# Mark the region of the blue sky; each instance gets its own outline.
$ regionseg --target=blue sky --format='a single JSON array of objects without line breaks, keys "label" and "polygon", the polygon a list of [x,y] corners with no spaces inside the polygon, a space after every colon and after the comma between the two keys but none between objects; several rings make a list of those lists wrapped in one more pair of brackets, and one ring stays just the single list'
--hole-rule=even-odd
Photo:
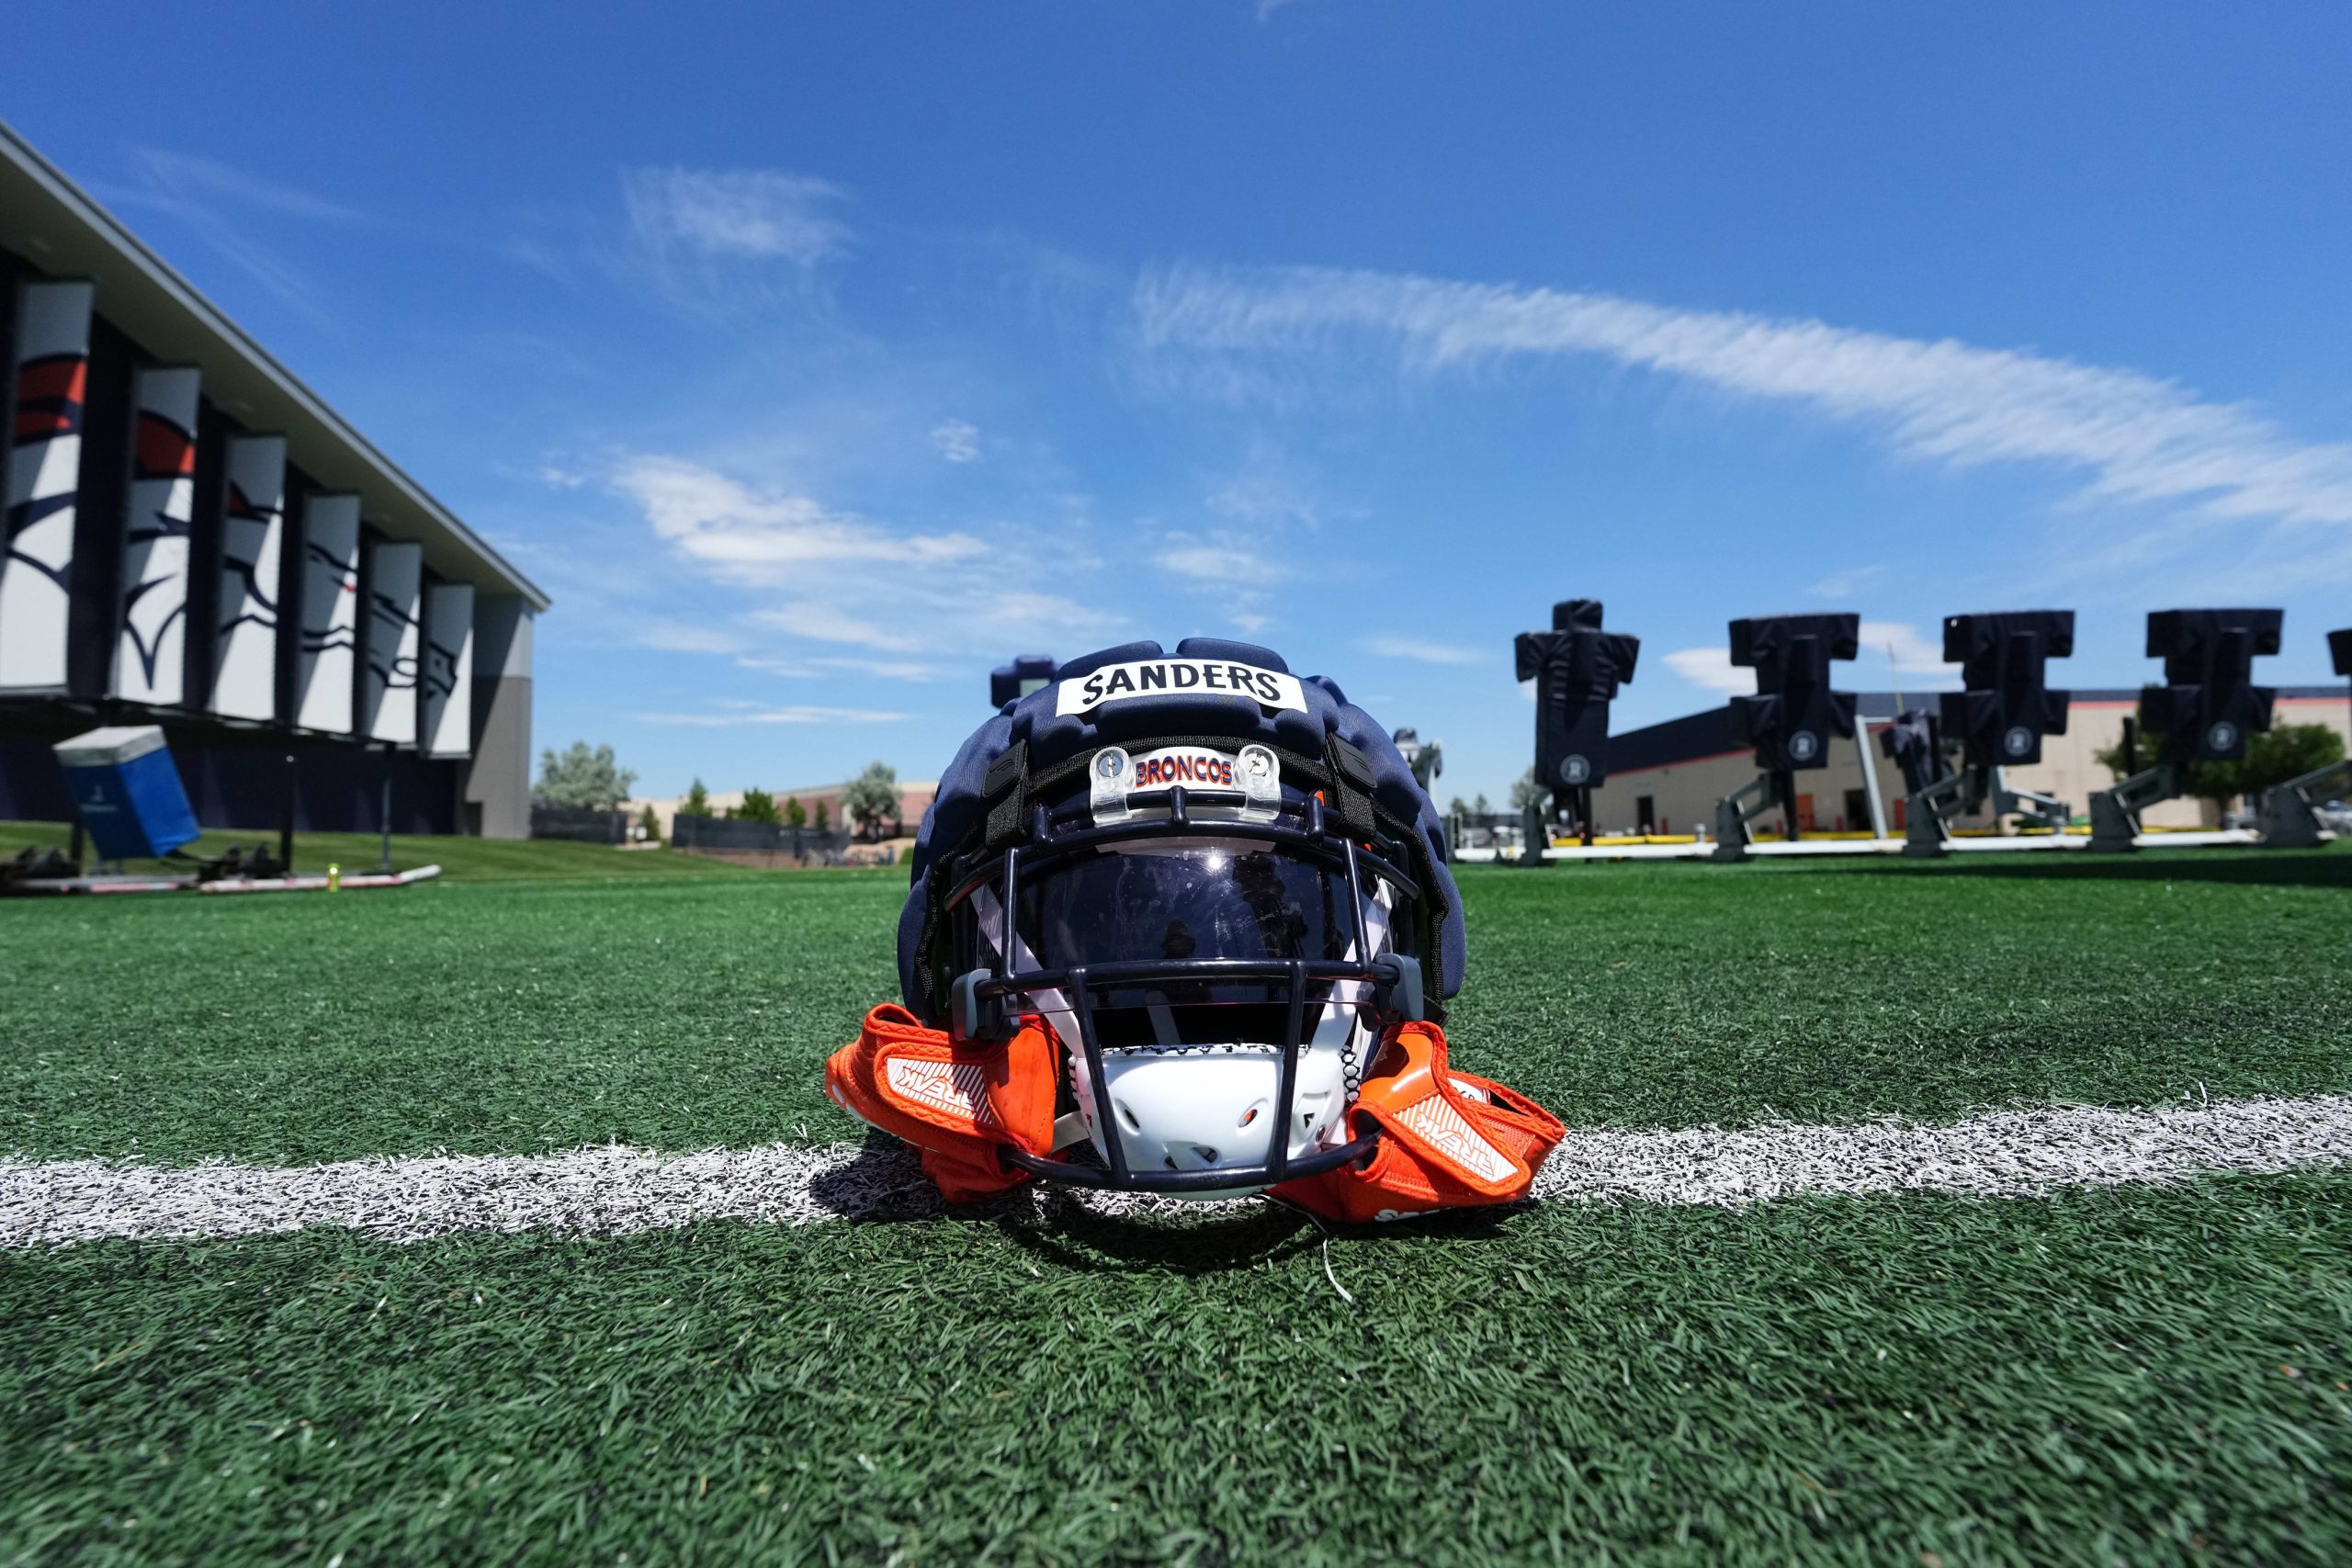
[{"label": "blue sky", "polygon": [[931,778],[983,711],[985,670],[1020,650],[1069,655],[1129,637],[1251,636],[1448,748],[1443,793],[1502,795],[1531,753],[1532,708],[1510,677],[1510,641],[1565,596],[1597,596],[1645,648],[1620,728],[1721,701],[1728,618],[1809,608],[1860,611],[1871,645],[1847,686],[1931,685],[1937,619],[1958,609],[2076,608],[2075,686],[2137,683],[2143,612],[2181,603],[2286,605],[2285,682],[2327,679],[2323,631],[2352,621],[2351,13],[2339,6],[1683,7],[1189,0],[1185,4],[751,6],[434,8],[86,4],[19,39],[0,111],[557,597],[538,642],[538,741],[611,740],[650,792],[821,783],[877,758]]}]

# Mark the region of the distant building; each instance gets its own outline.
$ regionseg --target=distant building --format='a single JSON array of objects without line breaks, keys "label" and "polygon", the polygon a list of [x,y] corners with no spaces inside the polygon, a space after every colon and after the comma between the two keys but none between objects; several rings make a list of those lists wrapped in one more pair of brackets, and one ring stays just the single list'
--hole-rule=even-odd
[{"label": "distant building", "polygon": [[[820,802],[824,807],[829,825],[836,829],[848,827],[840,803],[846,783],[775,790],[771,792],[781,818],[788,801],[797,798],[813,824]],[[899,783],[899,819],[908,836],[914,833],[937,792],[937,781]],[[673,837],[671,823],[684,803],[682,796],[663,799],[640,798],[628,802],[625,808],[634,817],[650,806],[660,822],[663,840]],[[707,792],[712,816],[727,817],[740,809],[745,795],[743,791]]]},{"label": "distant building", "polygon": [[[1711,833],[1715,802],[1757,776],[1752,750],[1733,739],[1727,707],[1720,706],[1611,738],[1609,779],[1592,794],[1595,825],[1602,832]],[[2011,786],[2056,795],[2079,817],[2087,814],[2089,795],[2115,782],[2094,754],[2120,743],[2122,720],[2137,711],[2137,689],[2075,691],[2066,735],[2044,737],[2042,763],[2008,769]],[[1858,751],[1856,739],[1832,739],[1824,768],[1794,774],[1800,830],[1870,831],[1871,823]],[[1865,732],[1891,835],[1904,830],[1905,789],[1900,773],[1880,750],[1876,737],[1896,715],[1896,698],[1891,692],[1857,694],[1857,732]],[[2352,742],[2352,709],[2341,686],[2279,687],[2275,724],[2325,724]],[[2177,798],[2151,808],[2143,818],[2149,827],[2214,827],[2210,803]],[[1769,836],[1786,830],[1777,809],[1752,824],[1753,831]],[[1910,705],[1934,707],[1938,694],[1909,694]],[[1962,819],[1959,826],[1989,826],[1989,822]]]},{"label": "distant building", "polygon": [[0,582],[0,819],[66,820],[73,809],[50,745],[96,724],[160,723],[202,824],[257,829],[277,823],[290,781],[299,829],[374,830],[389,778],[394,829],[521,838],[528,834],[533,623],[549,599],[12,130],[0,124],[0,389],[11,415]]}]

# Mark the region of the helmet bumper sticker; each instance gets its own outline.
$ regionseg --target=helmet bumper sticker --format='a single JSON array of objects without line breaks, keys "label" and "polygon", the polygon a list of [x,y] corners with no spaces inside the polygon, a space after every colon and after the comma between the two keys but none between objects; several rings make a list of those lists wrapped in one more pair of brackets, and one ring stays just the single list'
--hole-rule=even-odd
[{"label": "helmet bumper sticker", "polygon": [[1057,684],[1056,712],[1058,716],[1080,716],[1106,704],[1140,697],[1187,694],[1234,696],[1257,702],[1262,708],[1306,712],[1302,684],[1296,676],[1234,661],[1180,658],[1164,658],[1108,665]]}]

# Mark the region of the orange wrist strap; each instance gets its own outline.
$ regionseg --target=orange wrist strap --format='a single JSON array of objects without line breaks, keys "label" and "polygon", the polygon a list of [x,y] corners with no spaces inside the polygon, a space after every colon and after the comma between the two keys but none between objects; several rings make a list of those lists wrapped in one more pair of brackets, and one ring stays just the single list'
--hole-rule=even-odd
[{"label": "orange wrist strap", "polygon": [[1029,1173],[1003,1168],[996,1149],[1007,1144],[1041,1156],[1051,1153],[1058,1043],[1040,1021],[1028,1018],[1008,1043],[953,1044],[944,1032],[928,1029],[899,1005],[886,1004],[870,1010],[857,1041],[835,1053],[826,1064],[828,1095],[862,1120],[911,1144],[921,1152],[925,1170],[951,1202],[974,1202],[1032,1180]]},{"label": "orange wrist strap", "polygon": [[1277,1185],[1270,1194],[1342,1224],[1401,1219],[1442,1209],[1509,1203],[1527,1197],[1537,1170],[1564,1134],[1563,1125],[1533,1101],[1488,1079],[1449,1069],[1445,1034],[1434,1024],[1409,1021],[1391,1029],[1350,1117],[1369,1117],[1380,1126],[1381,1143],[1368,1162]]}]

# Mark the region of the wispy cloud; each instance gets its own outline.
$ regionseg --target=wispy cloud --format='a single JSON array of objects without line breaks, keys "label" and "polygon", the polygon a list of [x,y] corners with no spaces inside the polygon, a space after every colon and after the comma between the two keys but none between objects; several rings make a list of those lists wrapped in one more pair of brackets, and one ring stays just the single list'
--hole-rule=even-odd
[{"label": "wispy cloud", "polygon": [[833,214],[846,194],[832,183],[806,175],[766,169],[708,170],[676,167],[624,168],[620,177],[628,217],[638,242],[652,253],[786,262],[806,267],[847,253],[852,230]]},{"label": "wispy cloud", "polygon": [[[1097,563],[1074,539],[1051,542],[1040,524],[1025,519],[990,525],[995,548],[969,532],[913,532],[836,509],[786,485],[752,482],[704,463],[673,456],[640,455],[626,458],[607,479],[612,491],[632,502],[673,567],[687,568],[708,621],[696,622],[662,598],[662,611],[635,640],[732,655],[744,667],[784,677],[834,678],[850,673],[906,682],[954,677],[962,662],[1003,657],[1006,626],[1029,626],[1073,641],[1107,637],[1124,625],[1119,610],[1085,601],[1081,585]],[[1049,558],[1068,592],[1041,592],[1029,585],[1032,564]],[[657,585],[658,571],[641,567],[650,593],[674,592],[678,584]],[[732,590],[732,604],[710,595]]]},{"label": "wispy cloud", "polygon": [[744,647],[743,638],[724,627],[659,618],[635,621],[629,627],[630,639],[639,646],[660,651],[718,654],[736,653]]},{"label": "wispy cloud", "polygon": [[1857,684],[1876,686],[1880,672],[1891,669],[1909,683],[1958,686],[1960,680],[1960,666],[1943,661],[1940,643],[1908,623],[1864,620],[1860,625]]},{"label": "wispy cloud", "polygon": [[1408,637],[1383,635],[1364,639],[1358,645],[1365,651],[1378,656],[1440,665],[1458,666],[1485,662],[1485,655],[1474,649]]},{"label": "wispy cloud", "polygon": [[929,434],[934,447],[945,461],[958,464],[973,462],[981,455],[978,441],[980,433],[977,426],[959,419],[951,419],[933,428]]},{"label": "wispy cloud", "polygon": [[869,648],[886,651],[912,651],[922,646],[922,640],[914,631],[897,627],[850,612],[830,601],[809,600],[791,603],[776,608],[756,612],[752,619],[783,633],[812,640]]},{"label": "wispy cloud", "polygon": [[[1331,509],[1320,499],[1308,475],[1271,443],[1261,438],[1253,442],[1238,469],[1214,483],[1204,500],[1209,512],[1251,528],[1294,524],[1311,529],[1318,527]],[[1352,518],[1362,513],[1349,509],[1342,513]]]},{"label": "wispy cloud", "polygon": [[819,563],[864,561],[924,565],[968,558],[981,552],[980,541],[962,534],[925,535],[895,532],[847,513],[831,512],[808,496],[755,489],[703,465],[674,457],[646,455],[628,460],[613,478],[614,487],[640,505],[655,534],[683,557],[724,572],[735,581],[790,586],[801,570]]},{"label": "wispy cloud", "polygon": [[381,228],[382,220],[367,211],[209,158],[163,149],[135,146],[129,153],[131,184],[96,184],[94,192],[115,207],[159,212],[179,222],[284,306],[318,327],[331,327],[334,320],[313,280],[266,246],[254,233],[257,218],[349,229]]},{"label": "wispy cloud", "polygon": [[1286,565],[1265,555],[1248,534],[1216,529],[1203,536],[1171,530],[1152,559],[1154,565],[1196,596],[1213,601],[1227,623],[1246,635],[1257,636],[1272,623],[1265,610],[1273,586],[1292,575]]},{"label": "wispy cloud", "polygon": [[732,328],[755,316],[821,303],[827,267],[850,254],[854,233],[838,213],[848,193],[822,178],[782,170],[632,167],[618,171],[623,212],[617,242],[609,217],[556,210],[524,215],[505,248],[512,257],[568,281],[598,276],[650,292],[689,315]]},{"label": "wispy cloud", "polygon": [[1179,532],[1170,534],[1153,561],[1163,570],[1194,583],[1246,588],[1262,587],[1288,574],[1282,566],[1262,555],[1244,536],[1218,531],[1204,536]]},{"label": "wispy cloud", "polygon": [[646,712],[633,716],[640,723],[677,727],[724,728],[741,725],[812,725],[874,724],[903,721],[912,716],[899,712],[810,705],[790,705],[771,707],[729,705],[725,711],[704,713]]},{"label": "wispy cloud", "polygon": [[797,678],[816,678],[845,672],[914,682],[930,682],[944,678],[947,672],[934,665],[920,661],[832,655],[788,658],[745,655],[735,660],[740,667],[776,675]]},{"label": "wispy cloud", "polygon": [[371,212],[201,155],[140,146],[131,150],[131,163],[153,188],[184,201],[224,204],[317,223],[353,228],[377,228],[382,220]]},{"label": "wispy cloud", "polygon": [[1834,600],[1847,599],[1884,579],[1891,570],[1884,564],[1868,564],[1843,570],[1828,574],[1811,584],[1804,591],[1808,597]]},{"label": "wispy cloud", "polygon": [[1752,694],[1756,688],[1753,670],[1733,665],[1727,648],[1701,648],[1667,651],[1663,661],[1684,680],[1705,689],[1725,694]]},{"label": "wispy cloud", "polygon": [[1175,265],[1146,274],[1134,293],[1135,329],[1147,362],[1189,389],[1243,399],[1295,395],[1303,363],[1385,361],[1420,376],[1515,357],[1590,355],[1699,382],[1734,395],[1786,401],[1876,431],[1903,455],[1962,467],[1997,462],[2042,462],[2087,472],[2086,497],[2130,502],[2189,502],[2208,518],[2352,523],[2352,443],[2302,441],[2250,407],[2210,400],[2172,380],[2018,350],[1905,338],[1804,320],[1679,309],[1604,294],[1457,283],[1414,276],[1317,269],[1238,270]]}]

